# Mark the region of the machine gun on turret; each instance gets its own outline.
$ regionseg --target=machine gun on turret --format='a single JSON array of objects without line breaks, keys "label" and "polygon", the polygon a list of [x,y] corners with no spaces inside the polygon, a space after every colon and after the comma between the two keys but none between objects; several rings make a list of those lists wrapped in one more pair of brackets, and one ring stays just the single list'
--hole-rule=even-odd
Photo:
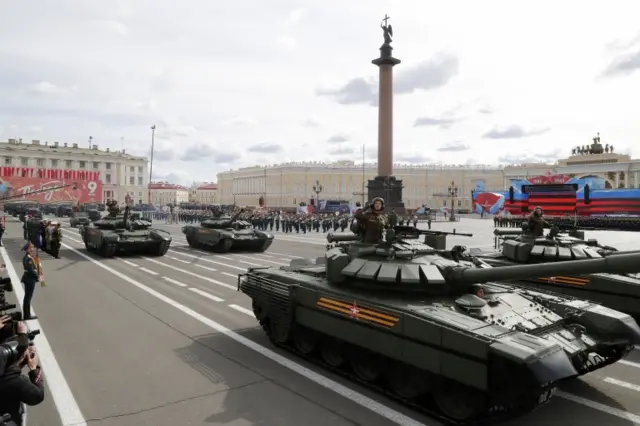
[{"label": "machine gun on turret", "polygon": [[[425,235],[424,243],[436,250],[446,250],[446,236],[453,236],[473,237],[473,234],[457,232],[454,228],[453,232],[433,230],[422,230],[411,226],[397,225],[386,231],[386,236],[385,240],[388,244],[400,240],[406,240],[419,239],[421,235]],[[328,248],[345,243],[350,243],[362,241],[362,237],[359,233],[355,235],[346,233],[340,234],[329,233],[327,236]]]}]

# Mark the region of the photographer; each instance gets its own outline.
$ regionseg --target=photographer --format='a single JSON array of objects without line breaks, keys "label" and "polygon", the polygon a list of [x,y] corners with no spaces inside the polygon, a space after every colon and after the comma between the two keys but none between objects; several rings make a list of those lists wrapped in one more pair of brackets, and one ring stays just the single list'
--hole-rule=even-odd
[{"label": "photographer", "polygon": [[[15,336],[0,344],[0,415],[9,414],[13,422],[18,426],[23,425],[23,408],[21,404],[36,405],[44,401],[44,384],[38,357],[33,346],[29,344],[30,338],[25,322],[16,322],[15,327]],[[27,377],[22,374],[22,369],[26,366],[29,370]],[[1,318],[3,329],[8,316]]]}]

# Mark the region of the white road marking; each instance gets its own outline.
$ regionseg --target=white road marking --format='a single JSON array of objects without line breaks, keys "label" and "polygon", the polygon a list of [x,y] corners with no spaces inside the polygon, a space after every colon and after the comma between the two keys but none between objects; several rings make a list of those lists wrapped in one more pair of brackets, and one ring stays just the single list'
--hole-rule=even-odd
[{"label": "white road marking", "polygon": [[640,424],[640,416],[597,402],[571,394],[561,391],[557,391],[555,396],[557,396],[570,401],[616,417],[630,421],[637,424]]},{"label": "white road marking", "polygon": [[[36,339],[36,346],[41,365],[46,379],[46,386],[50,391],[59,415],[62,425],[86,426],[87,423],[73,395],[67,382],[55,357],[44,330],[38,320],[32,320],[27,323],[31,329],[40,329],[40,334]],[[22,304],[24,297],[24,290],[20,279],[15,270],[5,247],[0,247],[0,254],[6,267],[6,271],[14,284],[14,290],[17,301],[22,310]],[[84,257],[86,257],[68,245],[67,247]],[[33,315],[37,315],[32,306],[31,310]]]},{"label": "white road marking", "polygon": [[256,252],[255,256],[269,258],[273,258],[273,256],[262,254],[257,254]]},{"label": "white road marking", "polygon": [[115,258],[130,266],[138,268],[139,266],[137,264],[127,260],[119,258]]},{"label": "white road marking", "polygon": [[83,244],[83,241],[79,240],[66,236],[65,235],[66,239],[68,239],[74,241],[78,243]]},{"label": "white road marking", "polygon": [[159,275],[158,273],[152,270],[142,267],[140,267],[139,270],[143,272],[147,273],[151,275]]},{"label": "white road marking", "polygon": [[[236,265],[231,265],[226,263],[214,261],[206,258],[185,253],[179,252],[174,252],[179,255],[198,259],[198,260],[227,267],[230,268],[240,270],[244,272],[246,272],[247,268],[235,266]],[[197,264],[193,264],[196,265],[197,267]]]},{"label": "white road marking", "polygon": [[299,257],[288,254],[273,252],[274,251],[269,251],[270,254],[274,254],[275,255],[292,259],[294,258],[298,258]]},{"label": "white road marking", "polygon": [[[248,259],[253,260],[270,263],[279,265],[283,265],[288,266],[288,263],[277,262],[272,260],[262,259],[256,259],[252,257],[243,255],[233,255],[236,257],[240,257]],[[251,264],[254,265],[256,264]]]},{"label": "white road marking", "polygon": [[153,263],[155,263],[176,271],[204,280],[217,285],[237,291],[237,286],[230,285],[211,278],[200,275],[193,272],[160,262],[156,260],[144,257],[144,259]]},{"label": "white road marking", "polygon": [[65,247],[102,269],[112,274],[191,317],[221,334],[258,353],[327,389],[334,392],[371,411],[401,426],[425,426],[425,425],[368,397],[299,364],[283,356],[240,335],[207,317],[143,284],[97,260],[63,243]]},{"label": "white road marking", "polygon": [[238,277],[238,274],[234,274],[226,272],[221,272],[221,274],[231,277],[235,279],[239,278]]},{"label": "white road marking", "polygon": [[184,259],[179,259],[175,257],[171,256],[166,256],[167,258],[186,264],[191,264],[191,262],[183,260]]},{"label": "white road marking", "polygon": [[[239,259],[235,259],[230,257],[224,256],[216,256],[216,258],[221,258],[227,260],[234,261],[252,266],[263,266],[262,264],[258,264],[258,263],[244,261]],[[242,268],[245,269],[246,271],[246,268]]]},{"label": "white road marking", "polygon": [[640,386],[630,383],[613,378],[609,377],[606,377],[602,380],[606,383],[612,384],[621,387],[638,392],[640,392]]},{"label": "white road marking", "polygon": [[254,317],[255,315],[252,310],[251,310],[235,304],[230,304],[229,307],[244,314]]},{"label": "white road marking", "polygon": [[164,276],[161,278],[167,281],[180,287],[188,287],[188,285],[181,282],[173,279],[169,277]]},{"label": "white road marking", "polygon": [[621,364],[632,367],[636,368],[640,368],[640,363],[635,362],[626,360],[619,360],[618,362],[613,365],[617,364]]},{"label": "white road marking", "polygon": [[216,302],[222,302],[225,300],[221,298],[196,288],[189,288],[189,291],[193,292],[207,298]]}]

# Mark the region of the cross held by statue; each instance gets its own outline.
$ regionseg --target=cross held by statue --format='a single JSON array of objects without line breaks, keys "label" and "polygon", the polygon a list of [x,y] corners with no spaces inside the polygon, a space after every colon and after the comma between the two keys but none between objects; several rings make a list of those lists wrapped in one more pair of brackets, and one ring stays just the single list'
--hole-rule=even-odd
[{"label": "cross held by statue", "polygon": [[383,20],[385,27],[387,24],[388,19],[389,19],[391,18],[386,15],[388,14],[385,14],[385,16]]}]

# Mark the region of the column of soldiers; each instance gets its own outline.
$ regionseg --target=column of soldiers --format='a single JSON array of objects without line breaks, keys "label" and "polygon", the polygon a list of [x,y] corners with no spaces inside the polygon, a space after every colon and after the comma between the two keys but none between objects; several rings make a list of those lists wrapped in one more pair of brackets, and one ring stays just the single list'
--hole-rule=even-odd
[{"label": "column of soldiers", "polygon": [[[562,228],[571,227],[591,229],[610,230],[636,231],[640,230],[640,217],[613,217],[601,216],[597,217],[583,216],[566,215],[564,216],[545,216],[548,223]],[[493,216],[494,227],[499,228],[520,228],[523,223],[527,222],[529,215],[521,216]]]},{"label": "column of soldiers", "polygon": [[37,248],[49,254],[59,260],[59,254],[62,241],[62,231],[60,223],[49,220],[39,220],[26,217],[23,225],[24,235],[24,239],[31,243]]}]

